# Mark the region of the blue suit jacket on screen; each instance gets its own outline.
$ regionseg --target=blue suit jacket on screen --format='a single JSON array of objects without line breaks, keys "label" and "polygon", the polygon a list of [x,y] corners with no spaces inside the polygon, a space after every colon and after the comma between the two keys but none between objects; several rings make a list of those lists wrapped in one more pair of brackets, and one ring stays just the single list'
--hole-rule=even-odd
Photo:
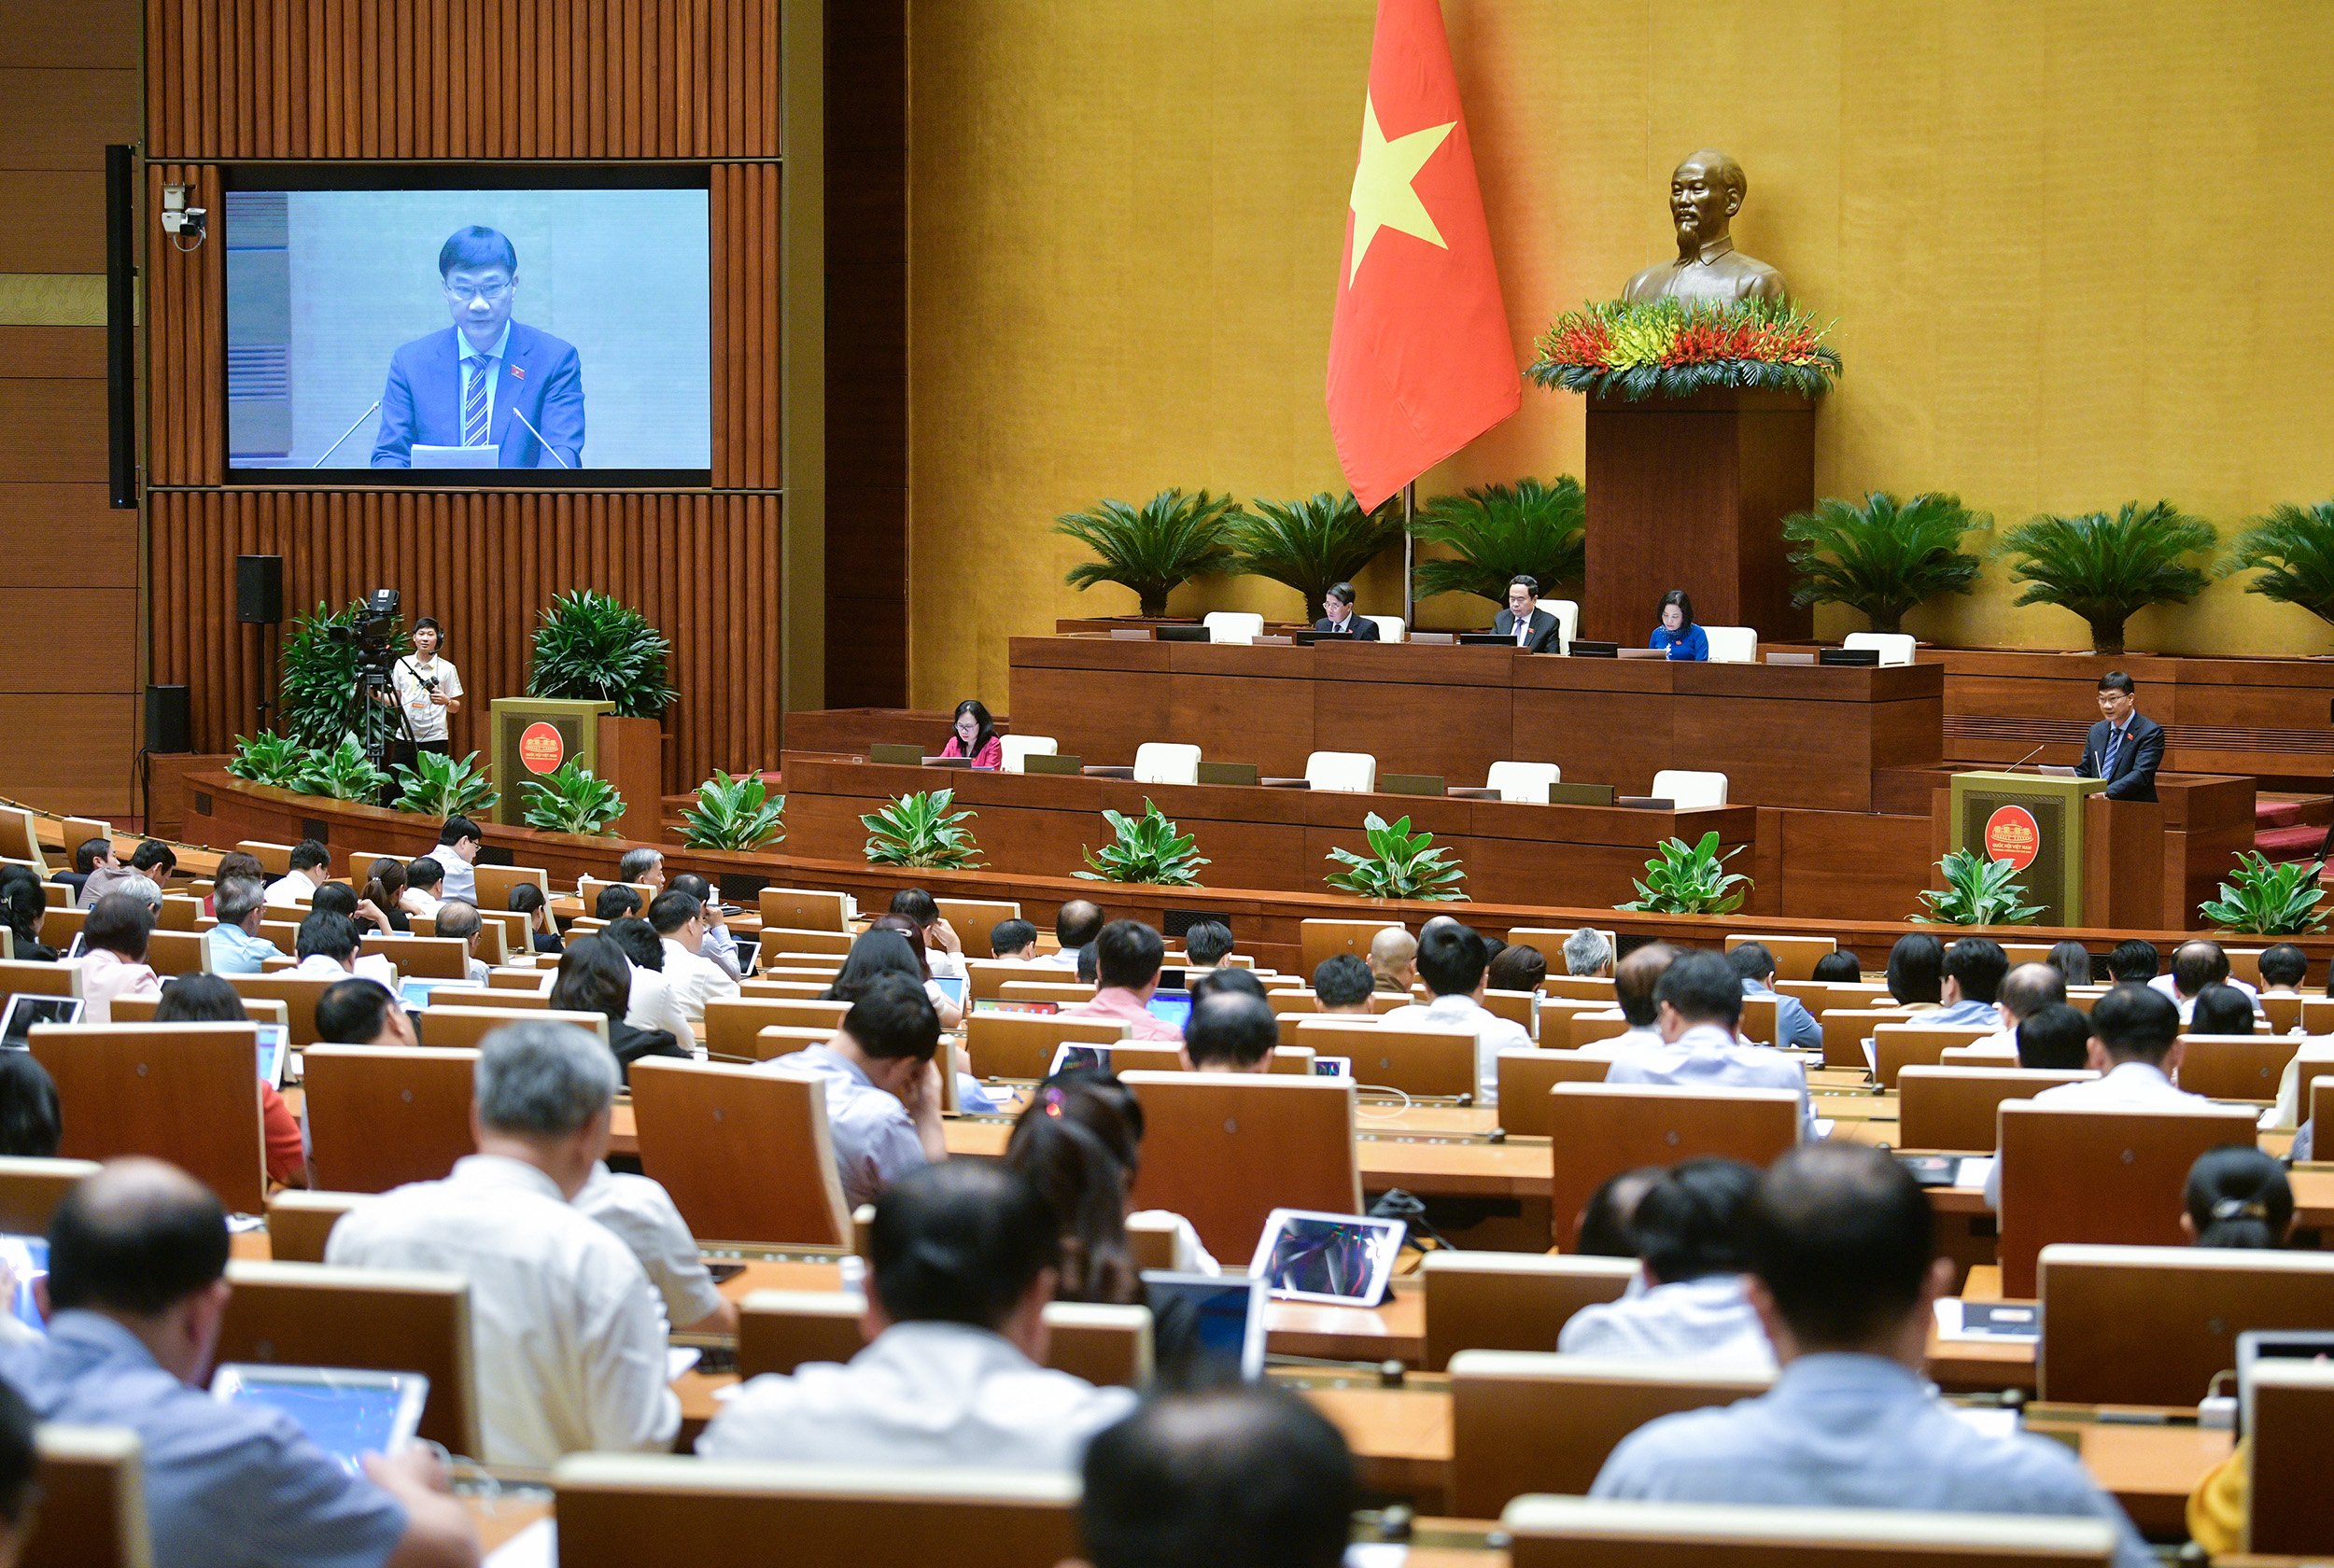
[{"label": "blue suit jacket on screen", "polygon": [[[488,441],[500,450],[499,468],[557,468],[557,463],[511,411],[519,408],[571,467],[580,467],[586,428],[579,355],[573,345],[539,329],[513,320],[494,393]],[[466,350],[457,329],[451,326],[401,346],[393,355],[382,402],[380,432],[372,458],[373,468],[408,468],[413,445],[461,445],[459,357]]]}]

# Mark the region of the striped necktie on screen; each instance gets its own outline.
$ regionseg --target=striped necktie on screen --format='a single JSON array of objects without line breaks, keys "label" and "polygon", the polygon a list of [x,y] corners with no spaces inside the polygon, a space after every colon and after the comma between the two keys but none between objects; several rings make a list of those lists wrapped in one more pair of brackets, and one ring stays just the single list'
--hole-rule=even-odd
[{"label": "striped necktie on screen", "polygon": [[479,353],[466,357],[464,362],[471,371],[468,389],[464,400],[462,423],[462,445],[480,446],[486,444],[488,429],[487,400],[489,357]]}]

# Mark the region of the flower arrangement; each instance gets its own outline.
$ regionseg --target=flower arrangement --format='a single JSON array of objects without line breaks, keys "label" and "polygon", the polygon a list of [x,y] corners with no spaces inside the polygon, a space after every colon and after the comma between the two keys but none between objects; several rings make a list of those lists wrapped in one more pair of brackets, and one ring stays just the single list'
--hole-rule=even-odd
[{"label": "flower arrangement", "polygon": [[1527,374],[1542,387],[1639,400],[1652,396],[1680,397],[1713,388],[1775,389],[1818,398],[1828,392],[1842,368],[1839,355],[1822,343],[1831,327],[1788,302],[1752,300],[1727,304],[1690,304],[1666,299],[1641,302],[1596,301],[1562,315],[1535,341],[1537,358]]}]

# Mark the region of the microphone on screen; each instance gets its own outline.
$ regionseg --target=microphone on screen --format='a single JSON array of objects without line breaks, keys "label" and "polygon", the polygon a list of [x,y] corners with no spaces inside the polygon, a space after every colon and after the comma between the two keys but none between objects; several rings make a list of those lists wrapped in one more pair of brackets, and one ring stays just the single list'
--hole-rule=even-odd
[{"label": "microphone on screen", "polygon": [[563,469],[571,469],[571,466],[527,418],[522,411],[514,405],[511,409],[512,414],[534,436],[546,452],[551,455]]},{"label": "microphone on screen", "polygon": [[356,431],[363,422],[382,407],[382,399],[376,399],[310,467],[320,468]]}]

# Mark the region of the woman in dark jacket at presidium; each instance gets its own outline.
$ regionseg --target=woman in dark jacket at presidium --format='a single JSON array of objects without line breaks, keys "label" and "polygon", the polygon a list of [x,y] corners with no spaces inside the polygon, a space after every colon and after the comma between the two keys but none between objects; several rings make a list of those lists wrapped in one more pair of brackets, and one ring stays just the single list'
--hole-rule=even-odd
[{"label": "woman in dark jacket at presidium", "polygon": [[1683,590],[1673,590],[1664,595],[1660,602],[1660,623],[1652,632],[1649,646],[1653,649],[1665,651],[1668,659],[1676,661],[1708,661],[1709,653],[1706,633],[1694,621],[1691,598]]},{"label": "woman in dark jacket at presidium", "polygon": [[968,758],[974,770],[997,771],[1002,767],[1002,744],[990,713],[978,700],[967,699],[956,706],[952,723],[952,732],[940,755],[944,758]]}]

